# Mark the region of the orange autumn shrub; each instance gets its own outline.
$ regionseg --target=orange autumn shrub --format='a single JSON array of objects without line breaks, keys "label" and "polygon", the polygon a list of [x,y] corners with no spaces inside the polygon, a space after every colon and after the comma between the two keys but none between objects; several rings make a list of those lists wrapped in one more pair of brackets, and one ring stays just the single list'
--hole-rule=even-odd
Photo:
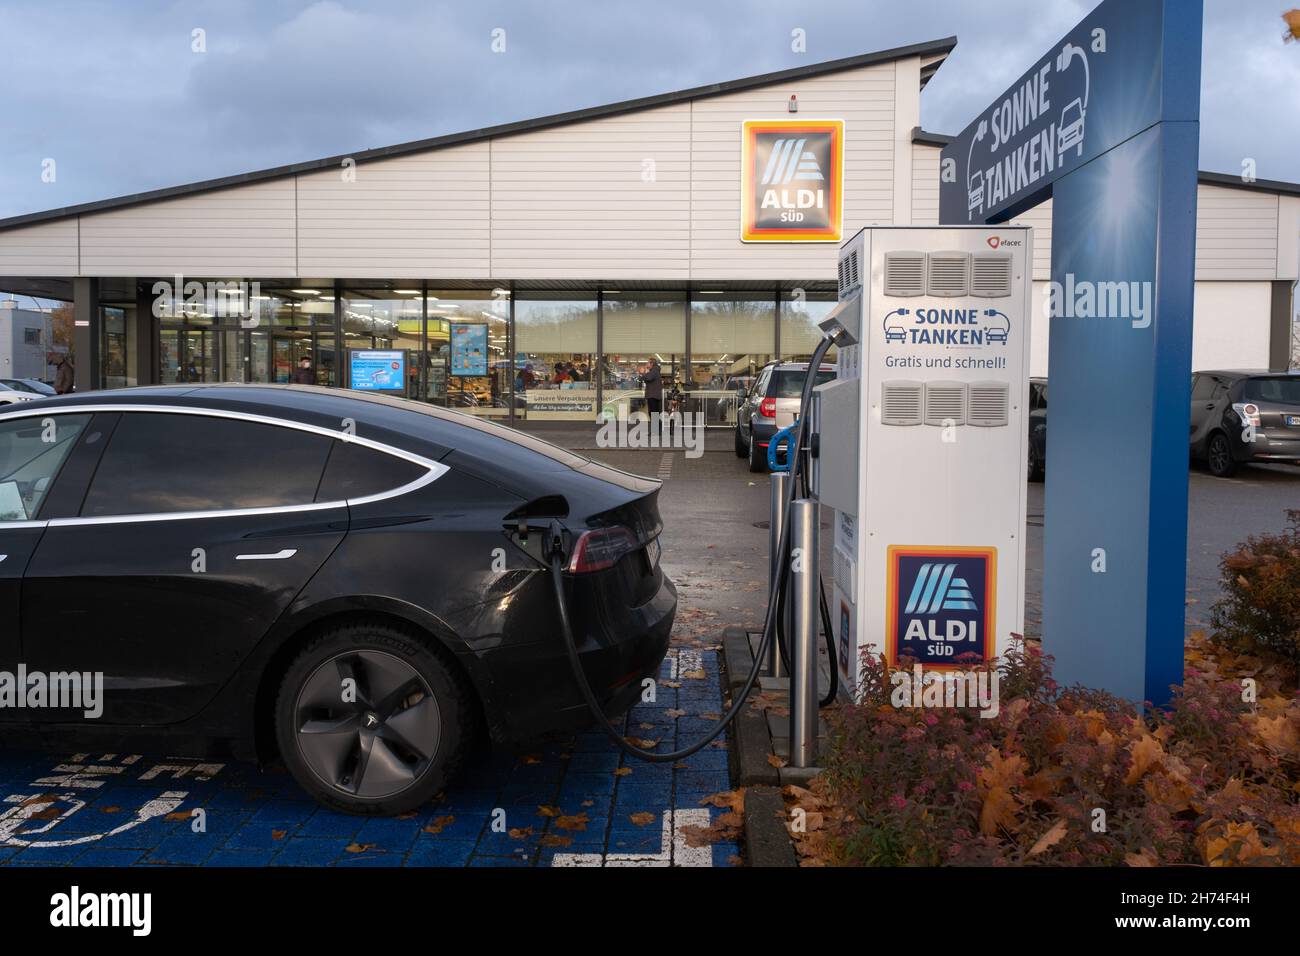
[{"label": "orange autumn shrub", "polygon": [[1234,652],[1278,654],[1300,670],[1300,510],[1287,510],[1287,528],[1280,533],[1249,536],[1235,551],[1224,556],[1220,564],[1223,598],[1213,606],[1211,619],[1215,642]]},{"label": "orange autumn shrub", "polygon": [[1277,696],[1247,703],[1239,681],[1191,679],[1167,708],[1141,717],[1129,703],[1100,692],[1058,688],[1051,678],[1051,658],[1019,642],[999,664],[1000,710],[989,719],[972,709],[908,708],[891,705],[891,674],[880,660],[864,660],[861,700],[833,715],[825,786],[837,823],[824,840],[832,863],[855,865],[1021,865],[1300,864],[1300,703]]}]

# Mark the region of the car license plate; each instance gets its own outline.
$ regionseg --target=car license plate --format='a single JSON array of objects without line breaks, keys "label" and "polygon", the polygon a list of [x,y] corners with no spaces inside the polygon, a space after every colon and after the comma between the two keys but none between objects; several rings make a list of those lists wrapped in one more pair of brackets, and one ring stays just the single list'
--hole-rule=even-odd
[{"label": "car license plate", "polygon": [[1286,424],[1289,426],[1300,426],[1300,415],[1286,415]]},{"label": "car license plate", "polygon": [[661,546],[657,538],[650,541],[646,548],[646,554],[649,566],[652,571],[659,562],[661,554]]}]

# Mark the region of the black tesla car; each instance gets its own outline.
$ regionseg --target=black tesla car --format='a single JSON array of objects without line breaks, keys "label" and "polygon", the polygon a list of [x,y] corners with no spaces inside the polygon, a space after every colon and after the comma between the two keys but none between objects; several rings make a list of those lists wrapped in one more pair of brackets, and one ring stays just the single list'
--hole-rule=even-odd
[{"label": "black tesla car", "polygon": [[659,568],[659,482],[622,473],[511,429],[413,402],[300,386],[190,385],[139,388],[34,400],[0,413],[0,670],[31,675],[102,675],[102,713],[90,718],[81,701],[51,699],[42,707],[0,708],[5,727],[29,737],[119,751],[165,737],[171,750],[266,758],[278,753],[302,786],[325,805],[354,813],[396,813],[424,803],[449,779],[481,730],[500,741],[583,724],[589,716],[566,657],[544,550],[549,528],[567,539],[567,598],[586,674],[611,715],[627,708],[665,655],[676,607],[675,587]]}]

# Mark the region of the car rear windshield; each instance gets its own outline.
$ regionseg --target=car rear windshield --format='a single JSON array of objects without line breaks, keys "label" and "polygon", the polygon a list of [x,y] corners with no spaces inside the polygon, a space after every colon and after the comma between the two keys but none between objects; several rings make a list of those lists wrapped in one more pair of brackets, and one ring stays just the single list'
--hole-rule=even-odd
[{"label": "car rear windshield", "polygon": [[1246,401],[1300,405],[1300,376],[1293,377],[1261,378],[1248,379],[1244,385],[1243,393]]},{"label": "car rear windshield", "polygon": [[[773,375],[773,381],[768,390],[768,397],[789,399],[801,397],[801,393],[806,376],[806,371],[793,369],[777,369]],[[835,370],[823,369],[816,374],[815,384],[819,385],[832,381],[835,377]]]}]

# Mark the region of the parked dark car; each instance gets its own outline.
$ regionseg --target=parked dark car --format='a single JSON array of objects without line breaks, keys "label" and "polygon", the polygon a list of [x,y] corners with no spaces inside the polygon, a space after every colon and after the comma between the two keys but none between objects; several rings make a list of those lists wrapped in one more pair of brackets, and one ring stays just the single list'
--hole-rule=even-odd
[{"label": "parked dark car", "polygon": [[[1192,383],[1189,448],[1191,460],[1204,461],[1212,475],[1229,478],[1239,466],[1250,462],[1300,464],[1300,372],[1220,370],[1194,373]],[[1047,379],[1031,379],[1029,426],[1029,480],[1043,481],[1045,466]]]},{"label": "parked dark car", "polygon": [[1047,380],[1043,378],[1030,378],[1028,426],[1028,480],[1032,482],[1043,482],[1045,475],[1046,445]]},{"label": "parked dark car", "polygon": [[1228,371],[1200,371],[1193,376],[1190,429],[1191,456],[1205,462],[1210,472],[1219,477],[1230,477],[1241,464],[1256,462],[1300,463],[1300,372]]},{"label": "parked dark car", "polygon": [[[793,425],[799,410],[801,392],[809,367],[807,362],[771,362],[761,369],[753,386],[742,399],[738,409],[734,439],[736,456],[748,459],[749,469],[753,472],[767,471],[767,450],[771,439],[778,430]],[[835,365],[823,364],[816,374],[816,384],[820,385],[835,379]]]},{"label": "parked dark car", "polygon": [[449,779],[482,730],[501,741],[584,724],[590,719],[566,656],[543,544],[549,523],[558,518],[571,540],[565,586],[584,669],[610,715],[626,710],[665,655],[676,606],[675,588],[659,567],[659,482],[618,471],[505,427],[414,402],[308,386],[180,385],[37,399],[0,412],[0,669],[104,674],[103,716],[88,720],[80,710],[0,710],[9,731],[118,751],[166,738],[170,751],[281,758],[303,788],[328,807],[365,814],[394,814],[424,803]]}]

